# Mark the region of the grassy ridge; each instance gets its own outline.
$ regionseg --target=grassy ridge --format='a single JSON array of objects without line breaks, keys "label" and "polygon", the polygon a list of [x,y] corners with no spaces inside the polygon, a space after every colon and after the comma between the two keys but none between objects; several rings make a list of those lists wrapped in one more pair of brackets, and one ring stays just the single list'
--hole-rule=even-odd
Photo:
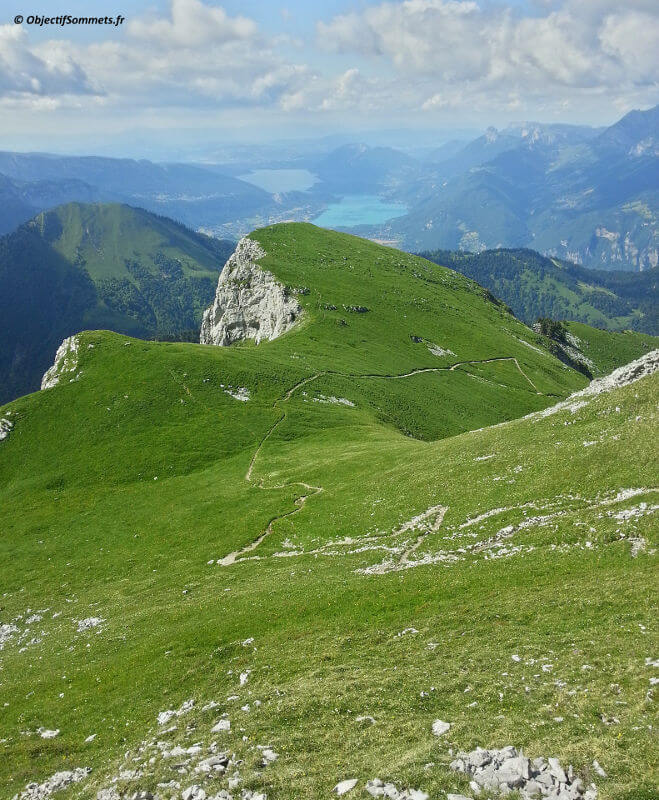
[{"label": "grassy ridge", "polygon": [[617,367],[636,359],[651,349],[656,349],[659,344],[659,337],[631,331],[615,332],[604,331],[578,322],[566,322],[564,327],[580,341],[579,346],[584,355],[595,364],[597,374],[607,374]]},{"label": "grassy ridge", "polygon": [[215,240],[198,234],[164,217],[159,217],[142,209],[116,204],[90,204],[70,203],[53,211],[40,213],[30,224],[70,262],[83,265],[95,279],[121,278],[135,282],[134,276],[126,267],[126,263],[138,258],[150,258],[146,265],[154,272],[158,255],[178,261],[185,276],[207,277],[216,280],[218,273],[218,254],[220,247]]},{"label": "grassy ridge", "polygon": [[[289,286],[306,288],[304,324],[274,342],[230,348],[144,342],[105,332],[82,333],[75,380],[4,406],[15,426],[0,446],[0,536],[3,589],[0,621],[17,627],[0,652],[0,781],[11,793],[60,769],[90,765],[94,772],[68,796],[92,797],[124,769],[140,768],[143,776],[118,780],[120,791],[151,790],[175,777],[183,788],[198,780],[139,747],[155,737],[186,746],[215,739],[243,759],[240,787],[261,789],[274,798],[324,797],[344,777],[383,778],[425,789],[433,797],[468,788],[449,768],[449,747],[521,745],[529,755],[556,755],[598,782],[601,798],[650,798],[653,787],[648,657],[654,657],[650,585],[655,535],[650,514],[633,512],[626,522],[612,514],[653,501],[656,378],[598,398],[580,409],[473,430],[548,405],[586,381],[543,350],[524,346],[534,335],[463,277],[409,256],[308,226],[279,226],[255,233],[268,255],[262,262]],[[446,508],[443,524],[413,554],[435,563],[376,575],[358,571],[402,558],[416,535],[399,531],[401,524],[438,503]],[[198,705],[167,734],[155,715],[190,698]],[[230,567],[215,562],[265,533],[269,536]],[[522,527],[496,545],[499,530],[536,515],[548,519]],[[429,731],[437,717],[453,723],[449,736],[438,741]],[[258,745],[272,744],[280,758],[263,769]],[[226,710],[232,732],[211,736],[210,728]],[[94,616],[105,620],[99,627],[79,634],[76,621]],[[410,333],[456,352],[439,358]],[[631,559],[631,539],[646,538],[646,549]],[[606,766],[607,782],[592,774],[592,758]],[[238,387],[250,389],[247,403],[226,393]],[[56,739],[41,739],[38,727],[61,729]],[[205,784],[217,792],[227,781],[217,775]],[[441,371],[394,377],[428,365]],[[643,490],[616,502],[621,488]],[[363,305],[369,312],[348,312],[342,306]]]}]

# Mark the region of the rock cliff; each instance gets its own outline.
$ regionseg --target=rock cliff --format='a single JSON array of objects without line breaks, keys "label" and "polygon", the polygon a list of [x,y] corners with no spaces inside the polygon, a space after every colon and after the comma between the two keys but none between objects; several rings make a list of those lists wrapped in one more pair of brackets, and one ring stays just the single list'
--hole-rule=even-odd
[{"label": "rock cliff", "polygon": [[294,295],[288,293],[285,287],[269,272],[257,265],[256,261],[264,257],[266,253],[257,242],[245,237],[238,244],[236,250],[227,262],[220,276],[214,302],[204,313],[200,336],[200,343],[224,346],[246,339],[254,339],[257,344],[263,340],[272,340],[289,330],[300,317],[302,310]]},{"label": "rock cliff", "polygon": [[77,335],[65,339],[57,350],[53,364],[44,374],[41,383],[41,390],[51,388],[57,385],[64,374],[71,374],[70,380],[76,379],[75,372],[77,368],[78,360],[78,350],[79,344]]}]

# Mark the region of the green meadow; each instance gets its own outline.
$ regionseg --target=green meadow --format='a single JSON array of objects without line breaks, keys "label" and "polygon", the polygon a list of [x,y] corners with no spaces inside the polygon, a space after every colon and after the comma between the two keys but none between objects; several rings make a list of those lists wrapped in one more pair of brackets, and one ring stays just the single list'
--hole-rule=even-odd
[{"label": "green meadow", "polygon": [[[90,767],[90,774],[55,797],[90,798],[112,786],[121,798],[140,792],[171,799],[198,783],[209,798],[223,790],[264,792],[270,800],[329,797],[338,780],[359,779],[350,797],[367,797],[363,785],[375,776],[444,800],[446,791],[475,797],[465,777],[448,769],[457,750],[514,745],[530,756],[555,756],[597,787],[602,800],[649,800],[657,795],[656,713],[651,678],[657,678],[656,586],[657,506],[656,375],[544,415],[547,409],[588,384],[584,376],[556,360],[539,337],[475,282],[436,264],[347,235],[300,224],[283,224],[251,233],[267,253],[260,263],[297,295],[304,310],[299,325],[275,341],[221,348],[184,343],[147,342],[100,330],[78,335],[78,353],[56,387],[19,398],[0,409],[14,427],[0,445],[0,783],[7,798],[58,771]],[[657,347],[656,337],[616,335],[570,326],[589,347],[588,355],[604,373]],[[194,771],[212,746],[234,757],[227,772]],[[190,700],[196,704],[160,725],[157,716]],[[446,736],[432,736],[436,718],[452,723]],[[230,730],[211,731],[220,719],[230,720]],[[607,779],[592,771],[594,758],[605,768]]]}]

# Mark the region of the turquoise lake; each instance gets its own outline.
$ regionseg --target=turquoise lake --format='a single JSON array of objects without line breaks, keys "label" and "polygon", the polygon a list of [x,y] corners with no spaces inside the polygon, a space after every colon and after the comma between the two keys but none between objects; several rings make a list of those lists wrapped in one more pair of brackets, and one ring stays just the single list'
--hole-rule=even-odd
[{"label": "turquoise lake", "polygon": [[331,204],[320,215],[313,220],[314,224],[329,228],[346,228],[360,225],[379,224],[395,217],[401,216],[407,213],[407,207],[403,204],[385,201],[374,195],[346,195],[340,202]]},{"label": "turquoise lake", "polygon": [[312,187],[317,181],[317,177],[311,172],[305,169],[261,169],[239,176],[239,179],[257,186],[270,193],[296,191],[305,191]]}]

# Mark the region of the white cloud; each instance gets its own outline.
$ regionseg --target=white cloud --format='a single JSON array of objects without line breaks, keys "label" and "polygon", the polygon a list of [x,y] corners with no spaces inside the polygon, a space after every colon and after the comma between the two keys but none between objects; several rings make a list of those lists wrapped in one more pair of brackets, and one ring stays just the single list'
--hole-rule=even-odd
[{"label": "white cloud", "polygon": [[171,18],[165,19],[153,15],[132,20],[128,24],[129,35],[164,48],[196,48],[210,45],[217,46],[228,42],[253,39],[257,34],[257,27],[254,21],[245,17],[229,17],[221,7],[211,7],[197,0],[171,0]]},{"label": "white cloud", "polygon": [[60,104],[72,103],[71,94],[90,93],[107,96],[109,102],[124,107],[191,107],[212,104],[265,104],[277,102],[283,94],[294,92],[310,75],[308,66],[291,64],[280,52],[283,40],[269,39],[260,32],[255,22],[243,16],[230,16],[220,7],[208,5],[198,0],[171,0],[169,14],[163,18],[151,15],[131,20],[124,31],[115,28],[104,41],[81,45],[64,38],[30,46],[25,30],[18,26],[0,26],[0,97],[33,94],[60,96]]},{"label": "white cloud", "polygon": [[635,84],[656,83],[658,78],[659,50],[659,13],[652,14],[644,12],[627,10],[607,16],[599,31],[599,38],[603,51],[625,66],[628,75]]},{"label": "white cloud", "polygon": [[17,98],[33,95],[37,96],[88,93],[93,92],[90,80],[82,68],[65,49],[55,44],[37,49],[30,48],[25,30],[18,26],[0,25],[0,95]]},{"label": "white cloud", "polygon": [[134,17],[121,28],[110,28],[101,41],[85,43],[68,39],[65,27],[51,30],[52,40],[31,42],[29,28],[13,25],[0,26],[0,101],[3,109],[53,110],[88,108],[99,114],[118,109],[127,119],[142,112],[176,117],[242,108],[295,115],[311,114],[388,116],[413,114],[492,118],[507,113],[565,118],[572,114],[649,105],[658,101],[659,4],[651,0],[560,0],[535,3],[536,14],[529,16],[486,0],[387,0],[317,24],[317,43],[336,55],[319,57],[301,43],[282,34],[271,36],[245,15],[233,15],[209,0],[170,0],[167,12]]},{"label": "white cloud", "polygon": [[510,8],[475,3],[471,0],[405,0],[401,2],[383,2],[356,13],[343,14],[317,26],[319,43],[326,49],[342,54],[371,58],[375,66],[382,63],[394,68],[396,73],[420,84],[425,80],[434,82],[434,89],[420,102],[425,109],[442,108],[450,104],[445,94],[452,88],[461,87],[466,98],[488,91],[499,101],[498,93],[514,91],[519,102],[530,97],[566,96],[572,93],[609,90],[618,95],[645,86],[656,88],[659,78],[659,4],[645,0],[629,0],[624,5],[606,0],[569,0],[534,16],[516,16]]}]

